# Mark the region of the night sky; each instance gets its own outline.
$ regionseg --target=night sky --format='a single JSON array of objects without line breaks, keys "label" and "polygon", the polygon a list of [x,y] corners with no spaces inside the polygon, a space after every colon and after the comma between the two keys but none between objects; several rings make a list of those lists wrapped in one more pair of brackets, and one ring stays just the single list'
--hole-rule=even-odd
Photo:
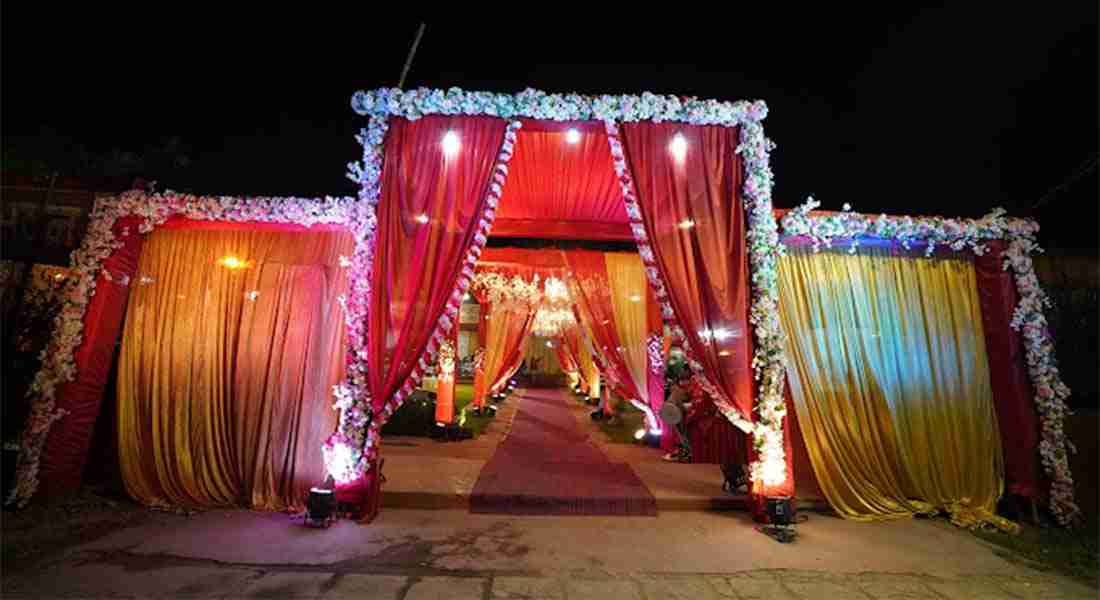
[{"label": "night sky", "polygon": [[[765,99],[772,110],[764,126],[778,147],[774,154],[777,207],[795,206],[811,194],[833,210],[848,201],[858,211],[976,216],[999,204],[1015,214],[1038,216],[1056,245],[1095,250],[1098,219],[1096,171],[1032,209],[1046,192],[1062,183],[1097,153],[1097,7],[1093,1],[982,10],[973,8],[777,10],[769,14],[740,12],[709,19],[697,9],[678,25],[661,10],[652,10],[661,26],[600,25],[595,17],[544,25],[542,17],[515,19],[497,24],[429,23],[405,86],[451,87],[507,92],[533,87],[551,92],[610,93],[669,93],[727,100]],[[366,122],[349,109],[354,90],[395,85],[418,24],[393,22],[368,14],[293,15],[245,15],[89,14],[18,14],[6,2],[3,18],[2,132],[5,156],[63,162],[76,147],[97,156],[119,151],[143,154],[175,137],[187,165],[148,174],[164,188],[203,193],[286,195],[353,194],[343,166],[360,152],[352,136]]]}]

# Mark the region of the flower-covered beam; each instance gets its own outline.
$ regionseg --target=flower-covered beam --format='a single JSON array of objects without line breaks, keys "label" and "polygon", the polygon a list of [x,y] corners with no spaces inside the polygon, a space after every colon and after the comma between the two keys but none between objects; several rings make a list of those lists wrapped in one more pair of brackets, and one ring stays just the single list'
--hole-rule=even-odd
[{"label": "flower-covered beam", "polygon": [[1004,209],[998,208],[978,219],[955,219],[939,217],[875,216],[853,213],[846,203],[840,213],[812,214],[820,204],[811,197],[805,204],[787,213],[782,219],[784,237],[809,237],[815,250],[846,242],[850,253],[856,252],[861,239],[878,239],[897,242],[907,249],[916,244],[925,244],[925,256],[931,256],[937,247],[947,247],[954,251],[969,250],[979,256],[986,252],[983,242],[997,240],[1007,241],[1003,269],[1013,271],[1019,299],[1010,325],[1022,333],[1029,373],[1035,395],[1034,400],[1040,420],[1040,454],[1045,471],[1051,481],[1050,509],[1061,524],[1069,524],[1081,513],[1074,500],[1073,480],[1069,465],[1069,454],[1074,448],[1064,432],[1064,420],[1070,413],[1066,401],[1071,393],[1060,377],[1054,347],[1044,310],[1051,302],[1038,283],[1031,256],[1042,251],[1034,239],[1040,226],[1032,220],[1007,217]]}]

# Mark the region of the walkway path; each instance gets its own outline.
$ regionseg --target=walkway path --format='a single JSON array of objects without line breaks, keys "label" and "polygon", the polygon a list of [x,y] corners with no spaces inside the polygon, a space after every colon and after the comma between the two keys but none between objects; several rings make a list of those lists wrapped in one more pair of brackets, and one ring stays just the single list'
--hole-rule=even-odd
[{"label": "walkway path", "polygon": [[471,512],[534,515],[656,515],[656,499],[627,463],[614,463],[592,442],[571,413],[566,392],[559,389],[531,389],[517,393],[518,411],[508,434],[482,470],[471,496]]}]

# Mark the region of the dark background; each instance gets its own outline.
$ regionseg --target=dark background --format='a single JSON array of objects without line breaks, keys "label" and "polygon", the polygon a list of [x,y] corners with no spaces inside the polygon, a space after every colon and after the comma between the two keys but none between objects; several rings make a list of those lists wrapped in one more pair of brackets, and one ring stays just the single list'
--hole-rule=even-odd
[{"label": "dark background", "polygon": [[[1096,254],[1097,171],[1073,178],[1097,153],[1097,4],[1086,2],[990,10],[970,7],[806,10],[792,7],[756,14],[740,10],[714,19],[695,11],[693,20],[641,26],[576,19],[544,26],[529,18],[486,25],[455,22],[429,23],[405,85],[515,92],[530,86],[550,92],[633,93],[649,91],[727,100],[764,98],[772,109],[764,127],[775,141],[776,205],[790,208],[812,194],[831,210],[848,201],[857,211],[978,216],[995,206],[1042,219],[1047,244]],[[3,138],[4,168],[83,174],[139,174],[159,181],[158,188],[216,194],[341,195],[355,192],[343,166],[360,154],[352,135],[366,122],[349,109],[354,90],[395,85],[418,24],[392,22],[371,14],[285,15],[133,13],[18,12],[6,3],[3,20]]]}]

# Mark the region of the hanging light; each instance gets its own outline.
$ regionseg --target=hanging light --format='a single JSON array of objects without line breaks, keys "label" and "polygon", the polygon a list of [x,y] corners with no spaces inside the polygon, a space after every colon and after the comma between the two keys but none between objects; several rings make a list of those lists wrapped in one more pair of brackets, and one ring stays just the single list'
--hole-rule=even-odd
[{"label": "hanging light", "polygon": [[633,295],[629,297],[632,302],[640,302],[641,300],[641,296],[639,295]]},{"label": "hanging light", "polygon": [[678,162],[682,162],[686,156],[687,148],[688,145],[686,140],[682,134],[677,133],[673,138],[669,145],[669,151]]},{"label": "hanging light", "polygon": [[457,153],[461,145],[458,134],[455,131],[451,130],[444,135],[442,142],[442,147],[446,156],[451,157]]},{"label": "hanging light", "polygon": [[580,132],[574,128],[570,128],[566,133],[566,141],[571,144],[576,144],[580,142],[581,136]]},{"label": "hanging light", "polygon": [[427,215],[424,213],[422,213],[417,215],[413,218],[419,223],[424,224],[428,223],[429,219]]}]

